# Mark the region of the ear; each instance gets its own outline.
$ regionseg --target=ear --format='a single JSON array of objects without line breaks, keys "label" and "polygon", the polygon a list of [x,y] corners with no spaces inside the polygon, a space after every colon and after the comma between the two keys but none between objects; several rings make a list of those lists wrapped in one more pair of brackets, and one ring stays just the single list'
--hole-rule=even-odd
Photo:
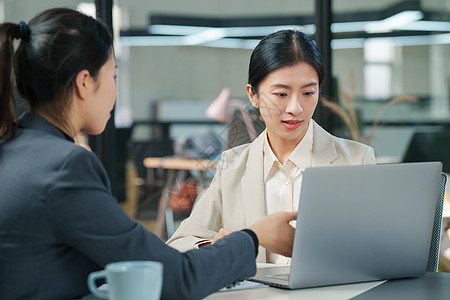
[{"label": "ear", "polygon": [[248,84],[245,86],[246,92],[251,103],[253,107],[258,108],[259,108],[259,104],[256,93],[254,93],[254,92],[251,85],[249,84]]},{"label": "ear", "polygon": [[77,96],[82,99],[87,99],[89,90],[92,79],[90,75],[89,71],[84,69],[80,71],[77,75],[75,79],[74,87],[74,91]]}]

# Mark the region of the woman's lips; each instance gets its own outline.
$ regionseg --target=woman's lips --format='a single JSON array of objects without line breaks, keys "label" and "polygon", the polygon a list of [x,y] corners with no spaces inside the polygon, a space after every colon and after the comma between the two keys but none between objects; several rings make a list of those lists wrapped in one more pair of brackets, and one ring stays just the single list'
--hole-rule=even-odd
[{"label": "woman's lips", "polygon": [[283,126],[287,129],[289,130],[293,130],[298,128],[301,125],[302,121],[300,120],[285,120],[287,121],[282,121]]}]

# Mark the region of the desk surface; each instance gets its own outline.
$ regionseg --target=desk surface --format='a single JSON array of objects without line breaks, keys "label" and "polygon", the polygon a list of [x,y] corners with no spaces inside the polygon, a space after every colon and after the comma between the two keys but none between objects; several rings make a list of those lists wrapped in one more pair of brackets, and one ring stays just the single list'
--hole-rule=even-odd
[{"label": "desk surface", "polygon": [[[350,284],[313,288],[293,290],[286,290],[267,286],[263,286],[244,290],[234,290],[221,292],[217,292],[203,299],[206,300],[227,300],[231,299],[248,300],[260,299],[269,300],[293,300],[310,299],[319,300],[323,299],[332,300],[348,299],[359,300],[400,299],[416,300],[431,299],[439,300],[443,299],[448,300],[450,297],[450,273],[428,273],[424,276],[415,278],[370,282],[354,284]],[[84,300],[99,300],[95,296],[89,295],[81,299]]]},{"label": "desk surface", "polygon": [[350,299],[383,283],[385,281],[379,281],[375,282],[352,284],[331,286],[314,288],[292,290],[288,290],[272,287],[266,285],[254,288],[242,290],[234,290],[219,292],[217,292],[205,298],[208,300],[230,300],[228,299],[251,300],[257,299],[272,300],[310,299],[319,300],[339,300]]},{"label": "desk surface", "polygon": [[365,300],[382,299],[415,299],[419,300],[426,299],[450,299],[450,273],[428,273],[424,276],[415,278],[370,282],[322,287],[292,290],[286,290],[272,287],[264,286],[243,290],[234,290],[221,292],[217,292],[204,299],[213,300],[237,299],[241,300],[260,299],[276,300],[313,299],[317,300],[326,299],[338,300],[343,299]]}]

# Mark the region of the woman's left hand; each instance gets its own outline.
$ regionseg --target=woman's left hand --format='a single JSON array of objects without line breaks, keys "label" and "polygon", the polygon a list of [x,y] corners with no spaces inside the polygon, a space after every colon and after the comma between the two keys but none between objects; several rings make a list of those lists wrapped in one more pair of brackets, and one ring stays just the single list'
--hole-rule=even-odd
[{"label": "woman's left hand", "polygon": [[211,243],[212,244],[213,244],[219,240],[220,239],[232,233],[233,231],[230,230],[226,228],[221,228],[219,231],[214,237]]}]

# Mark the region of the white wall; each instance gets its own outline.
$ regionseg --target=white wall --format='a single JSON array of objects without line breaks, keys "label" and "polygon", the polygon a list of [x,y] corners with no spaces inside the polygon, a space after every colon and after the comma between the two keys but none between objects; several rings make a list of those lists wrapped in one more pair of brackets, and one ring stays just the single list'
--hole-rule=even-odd
[{"label": "white wall", "polygon": [[[354,49],[345,49],[337,50],[333,51],[332,66],[333,76],[337,77],[338,81],[339,88],[345,90],[346,92],[350,92],[350,87],[353,83],[355,89],[355,95],[363,96],[364,90],[364,53],[363,48],[358,48]],[[353,82],[351,79],[351,73],[354,73]]]},{"label": "white wall", "polygon": [[148,117],[150,102],[166,99],[198,99],[211,102],[219,93],[224,86],[230,87],[234,96],[239,98],[244,97],[245,93],[244,87],[246,83],[247,67],[250,54],[250,50],[232,50],[201,47],[132,47],[130,54],[130,80],[132,84],[131,93],[131,105],[133,109],[134,116],[139,119]]},{"label": "white wall", "polygon": [[76,9],[77,4],[82,1],[74,0],[41,0],[37,1],[23,0],[2,0],[5,11],[5,20],[11,22],[29,21],[34,15],[43,10],[55,7],[66,7]]},{"label": "white wall", "polygon": [[408,93],[416,95],[428,95],[430,92],[430,58],[430,46],[409,46],[407,47],[403,47],[402,74],[402,81],[403,93]]}]

